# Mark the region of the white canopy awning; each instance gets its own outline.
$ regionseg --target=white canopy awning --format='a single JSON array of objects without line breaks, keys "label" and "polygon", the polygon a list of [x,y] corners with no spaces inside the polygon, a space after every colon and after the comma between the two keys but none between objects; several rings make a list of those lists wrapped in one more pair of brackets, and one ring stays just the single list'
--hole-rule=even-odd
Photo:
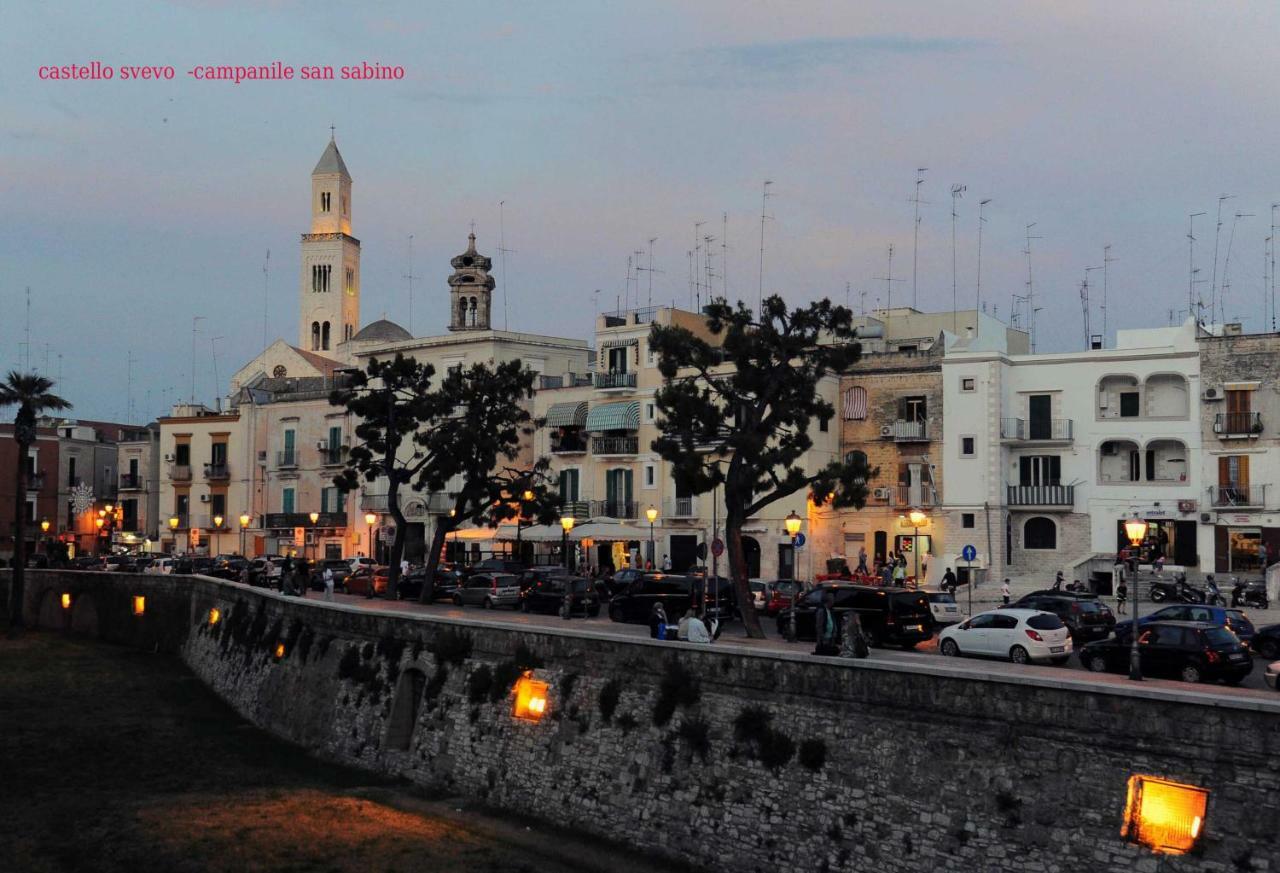
[{"label": "white canopy awning", "polygon": [[[527,525],[520,529],[519,540],[526,542],[561,542],[563,535],[561,525]],[[517,538],[517,529],[515,524],[504,524],[499,528],[498,540],[515,542]]]},{"label": "white canopy awning", "polygon": [[649,536],[649,529],[643,529],[620,523],[594,521],[575,527],[569,534],[570,539],[576,541],[587,539],[598,541],[634,541],[647,540]]}]

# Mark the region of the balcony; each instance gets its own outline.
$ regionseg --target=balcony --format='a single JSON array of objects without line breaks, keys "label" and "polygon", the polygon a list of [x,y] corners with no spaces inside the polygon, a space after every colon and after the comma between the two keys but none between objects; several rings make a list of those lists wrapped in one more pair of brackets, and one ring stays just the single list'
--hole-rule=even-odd
[{"label": "balcony", "polygon": [[635,389],[637,383],[635,372],[610,372],[608,373],[596,373],[594,377],[594,388],[606,390]]},{"label": "balcony", "polygon": [[926,484],[906,485],[899,484],[893,487],[891,491],[894,506],[899,508],[924,507],[933,507],[938,505],[937,493],[934,487]]},{"label": "balcony", "polygon": [[120,476],[119,489],[122,491],[129,491],[140,490],[144,488],[143,477],[139,474],[123,474]]},{"label": "balcony", "polygon": [[318,521],[313,524],[308,513],[266,513],[265,518],[264,528],[271,529],[290,529],[301,527],[311,530],[317,528],[345,528],[347,524],[347,512],[319,513]]},{"label": "balcony", "polygon": [[1223,439],[1232,438],[1257,438],[1263,430],[1263,425],[1260,413],[1252,412],[1228,412],[1226,413],[1216,413],[1214,421],[1214,433]]},{"label": "balcony", "polygon": [[276,452],[276,467],[279,469],[291,469],[298,467],[297,453],[294,449]]},{"label": "balcony", "polygon": [[592,455],[633,455],[638,453],[639,447],[638,437],[597,437],[592,439]]},{"label": "balcony", "polygon": [[553,436],[551,442],[551,454],[578,454],[587,452],[587,441],[581,433],[567,433],[557,438]]},{"label": "balcony", "polygon": [[204,465],[204,478],[208,481],[224,481],[229,480],[230,476],[229,468],[226,463],[208,463]]},{"label": "balcony", "polygon": [[340,446],[330,449],[321,449],[320,452],[322,466],[330,467],[335,466],[341,466],[345,463],[346,447]]},{"label": "balcony", "polygon": [[1261,508],[1265,506],[1265,491],[1266,485],[1220,485],[1208,488],[1211,505],[1216,508]]},{"label": "balcony", "polygon": [[638,503],[634,501],[603,500],[605,501],[590,501],[590,517],[604,517],[620,519],[634,519],[639,516]]},{"label": "balcony", "polygon": [[171,464],[169,470],[170,476],[170,480],[176,482],[189,482],[192,478],[192,470],[190,464]]},{"label": "balcony", "polygon": [[1014,507],[1033,507],[1049,509],[1054,508],[1069,510],[1074,509],[1074,485],[1009,485],[1007,489],[1007,505]]},{"label": "balcony", "polygon": [[670,519],[692,519],[697,518],[697,497],[682,497],[668,498],[665,504],[665,518]]},{"label": "balcony", "polygon": [[1033,419],[1029,421],[1019,418],[1005,418],[1000,420],[1000,435],[1002,440],[1026,442],[1071,442],[1073,438],[1073,419]]},{"label": "balcony", "polygon": [[906,420],[898,419],[891,424],[885,425],[881,428],[881,438],[891,439],[895,442],[925,442],[929,441],[927,420]]},{"label": "balcony", "polygon": [[587,521],[592,515],[591,509],[592,505],[586,501],[570,501],[563,504],[561,510],[561,518],[567,515],[574,518],[576,523],[581,523]]}]

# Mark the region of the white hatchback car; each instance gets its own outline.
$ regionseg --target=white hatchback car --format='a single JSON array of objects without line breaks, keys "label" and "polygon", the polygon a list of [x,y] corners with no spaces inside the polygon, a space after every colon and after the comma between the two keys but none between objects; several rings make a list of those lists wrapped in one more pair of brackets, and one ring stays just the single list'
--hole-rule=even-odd
[{"label": "white hatchback car", "polygon": [[935,624],[940,625],[954,624],[960,621],[962,617],[959,606],[956,602],[953,594],[941,591],[929,591],[924,592],[929,602],[930,608]]},{"label": "white hatchback car", "polygon": [[1072,643],[1069,631],[1060,618],[1051,613],[1028,609],[1001,609],[979,614],[964,622],[946,628],[939,634],[939,651],[946,656],[972,655],[1005,658],[1019,664],[1042,661],[1060,665],[1068,661],[1072,652]]}]

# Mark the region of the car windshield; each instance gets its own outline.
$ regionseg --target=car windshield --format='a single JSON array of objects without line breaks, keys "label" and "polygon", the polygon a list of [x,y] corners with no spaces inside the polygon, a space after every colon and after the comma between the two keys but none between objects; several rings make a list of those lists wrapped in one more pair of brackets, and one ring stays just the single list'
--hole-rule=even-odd
[{"label": "car windshield", "polygon": [[1227,610],[1227,616],[1230,623],[1234,626],[1249,626],[1250,622],[1243,612],[1236,610]]},{"label": "car windshield", "polygon": [[1238,644],[1238,639],[1231,631],[1221,627],[1214,627],[1203,630],[1204,636],[1209,645],[1214,647],[1231,646]]},{"label": "car windshield", "polygon": [[1053,614],[1038,614],[1030,617],[1027,621],[1028,627],[1038,630],[1057,630],[1065,627],[1063,623],[1059,617]]}]

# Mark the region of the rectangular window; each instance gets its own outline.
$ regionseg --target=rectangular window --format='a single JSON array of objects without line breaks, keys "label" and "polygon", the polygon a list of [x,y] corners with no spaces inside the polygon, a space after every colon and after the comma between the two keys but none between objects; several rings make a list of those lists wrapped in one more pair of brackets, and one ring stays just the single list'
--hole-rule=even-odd
[{"label": "rectangular window", "polygon": [[342,442],[342,430],[341,426],[330,426],[328,433],[328,451],[331,456],[335,456],[340,455]]},{"label": "rectangular window", "polygon": [[567,503],[577,502],[579,499],[579,470],[575,469],[565,469],[560,472],[559,481],[559,492],[563,500]]},{"label": "rectangular window", "polygon": [[226,495],[222,493],[215,493],[210,495],[210,512],[211,516],[223,516],[225,520],[226,510]]},{"label": "rectangular window", "polygon": [[351,268],[347,268],[345,272],[345,289],[348,294],[354,293],[354,270]]},{"label": "rectangular window", "polygon": [[644,423],[654,423],[656,415],[656,404],[653,402],[646,402],[644,406]]},{"label": "rectangular window", "polygon": [[624,347],[616,347],[608,349],[608,373],[624,373],[628,371],[627,364],[627,349]]},{"label": "rectangular window", "polygon": [[972,457],[976,456],[976,438],[972,436],[961,436],[961,457]]},{"label": "rectangular window", "polygon": [[1019,458],[1019,486],[1044,486],[1061,484],[1061,457],[1054,455],[1048,456],[1026,456]]},{"label": "rectangular window", "polygon": [[289,514],[294,513],[295,509],[295,488],[284,488],[282,494],[282,512]]},{"label": "rectangular window", "polygon": [[824,433],[829,431],[829,419],[819,419],[819,430]]},{"label": "rectangular window", "polygon": [[656,486],[656,466],[653,464],[644,464],[644,484],[646,488],[652,488]]},{"label": "rectangular window", "polygon": [[923,422],[927,420],[927,403],[924,395],[899,398],[898,409],[898,418],[903,421],[914,422]]},{"label": "rectangular window", "polygon": [[190,443],[181,443],[176,445],[175,452],[175,464],[179,466],[190,466]]},{"label": "rectangular window", "polygon": [[1120,417],[1139,417],[1139,392],[1122,392],[1120,395]]},{"label": "rectangular window", "polygon": [[972,377],[966,377],[961,379],[961,392],[974,392],[976,389],[976,379]]},{"label": "rectangular window", "polygon": [[224,442],[214,442],[211,446],[211,454],[210,463],[214,465],[225,465],[227,461],[227,444]]},{"label": "rectangular window", "polygon": [[975,513],[961,513],[962,528],[969,529],[975,528]]},{"label": "rectangular window", "polygon": [[73,487],[77,484],[76,467],[76,457],[72,456],[68,458],[68,485]]}]

